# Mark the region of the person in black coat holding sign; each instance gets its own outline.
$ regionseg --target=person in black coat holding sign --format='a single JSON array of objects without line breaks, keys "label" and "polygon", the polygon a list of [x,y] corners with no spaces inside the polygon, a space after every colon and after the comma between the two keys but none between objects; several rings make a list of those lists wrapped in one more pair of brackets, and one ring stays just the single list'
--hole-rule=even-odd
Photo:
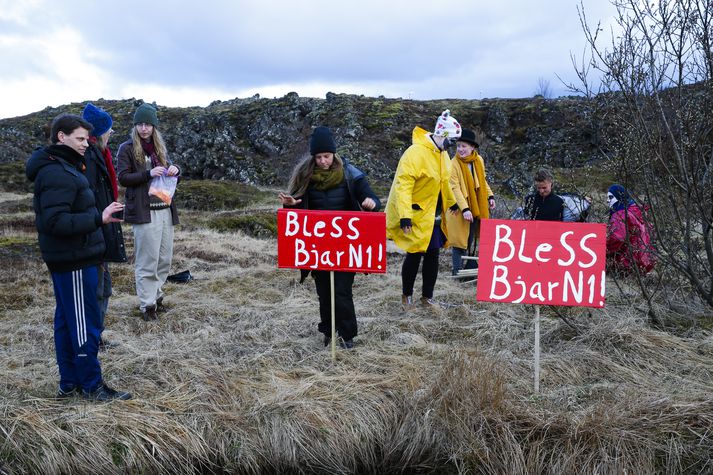
[{"label": "person in black coat holding sign", "polygon": [[[284,207],[318,210],[367,211],[379,211],[381,202],[372,191],[364,173],[336,154],[336,144],[330,128],[321,126],[314,129],[310,142],[310,154],[295,167],[288,186],[288,193],[279,193],[279,199]],[[351,272],[334,272],[335,296],[335,315],[337,334],[341,339],[340,346],[349,349],[353,347],[353,339],[357,334],[357,322],[353,303],[352,288],[355,274]],[[317,329],[324,335],[325,347],[331,342],[331,295],[329,271],[312,271],[320,304],[320,322]],[[303,271],[302,282],[307,274]]]},{"label": "person in black coat holding sign", "polygon": [[[109,139],[113,132],[112,128],[113,122],[111,116],[104,110],[88,103],[83,111],[82,117],[93,126],[89,139],[89,143],[85,153],[85,160],[86,168],[85,175],[94,194],[97,208],[100,211],[113,202],[118,200],[118,184],[110,150],[108,146]],[[101,324],[103,329],[109,298],[112,294],[112,283],[109,271],[108,262],[127,262],[122,231],[120,222],[110,222],[102,225],[102,230],[104,237],[106,250],[99,268],[99,285],[97,293],[101,314]],[[100,339],[100,346],[104,341]]]}]

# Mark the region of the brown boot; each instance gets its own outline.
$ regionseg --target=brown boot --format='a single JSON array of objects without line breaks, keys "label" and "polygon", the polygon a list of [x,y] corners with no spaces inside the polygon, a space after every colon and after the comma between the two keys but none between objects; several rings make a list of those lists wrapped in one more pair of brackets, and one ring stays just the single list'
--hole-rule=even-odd
[{"label": "brown boot", "polygon": [[421,297],[420,302],[422,308],[426,309],[436,314],[441,314],[442,310],[441,306],[435,301],[431,298]]},{"label": "brown boot", "polygon": [[415,310],[415,306],[412,300],[412,296],[410,296],[402,295],[402,304],[401,304],[403,312],[411,312]]}]

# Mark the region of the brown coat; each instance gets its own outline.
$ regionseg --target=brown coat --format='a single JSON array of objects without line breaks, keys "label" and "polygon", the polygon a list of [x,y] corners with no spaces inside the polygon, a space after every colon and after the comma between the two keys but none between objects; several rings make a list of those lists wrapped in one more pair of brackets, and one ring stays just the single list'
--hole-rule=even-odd
[{"label": "brown coat", "polygon": [[[146,169],[145,161],[137,162],[134,157],[132,139],[121,144],[118,153],[118,164],[117,171],[119,184],[126,188],[125,197],[124,222],[136,224],[142,224],[151,222],[148,191],[151,179],[150,171]],[[175,204],[175,200],[173,200],[170,207],[172,216],[172,221],[173,225],[179,224],[178,214]]]}]

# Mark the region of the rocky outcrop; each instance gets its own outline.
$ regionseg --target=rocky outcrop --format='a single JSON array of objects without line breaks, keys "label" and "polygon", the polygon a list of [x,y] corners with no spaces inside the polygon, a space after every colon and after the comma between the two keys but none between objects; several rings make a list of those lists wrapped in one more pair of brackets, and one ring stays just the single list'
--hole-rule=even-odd
[{"label": "rocky outcrop", "polygon": [[[442,100],[424,101],[379,98],[329,93],[325,99],[299,97],[295,92],[281,98],[269,99],[258,97],[214,102],[207,107],[175,108],[159,107],[160,128],[166,140],[170,155],[188,177],[236,181],[248,184],[279,187],[285,185],[294,163],[308,152],[308,139],[313,127],[325,124],[333,129],[337,137],[339,152],[378,181],[390,182],[400,156],[410,143],[412,128],[417,125],[430,130],[440,112],[448,107],[464,127],[479,129],[483,136],[481,147],[493,182],[515,190],[517,183],[526,183],[532,170],[539,166],[576,167],[595,161],[598,155],[596,136],[583,99],[575,97],[554,99],[533,98],[529,99]],[[0,163],[26,159],[34,148],[47,142],[49,122],[60,112],[81,113],[85,103],[75,103],[63,107],[46,109],[26,116],[0,120]],[[129,132],[134,109],[144,101],[136,100],[109,101],[100,99],[93,102],[112,113],[116,133],[110,146],[114,152]]]}]

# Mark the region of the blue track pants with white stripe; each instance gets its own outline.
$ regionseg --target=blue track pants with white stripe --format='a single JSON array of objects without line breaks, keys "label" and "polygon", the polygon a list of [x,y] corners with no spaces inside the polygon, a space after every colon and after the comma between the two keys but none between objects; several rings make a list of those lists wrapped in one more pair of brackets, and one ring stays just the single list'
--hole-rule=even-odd
[{"label": "blue track pants with white stripe", "polygon": [[97,266],[91,266],[79,270],[67,272],[52,272],[56,305],[54,324],[54,331],[56,355],[60,376],[60,388],[64,391],[70,391],[76,388],[90,393],[98,388],[102,381],[101,368],[98,359],[98,344],[101,331],[101,315],[97,298],[98,276]]}]

